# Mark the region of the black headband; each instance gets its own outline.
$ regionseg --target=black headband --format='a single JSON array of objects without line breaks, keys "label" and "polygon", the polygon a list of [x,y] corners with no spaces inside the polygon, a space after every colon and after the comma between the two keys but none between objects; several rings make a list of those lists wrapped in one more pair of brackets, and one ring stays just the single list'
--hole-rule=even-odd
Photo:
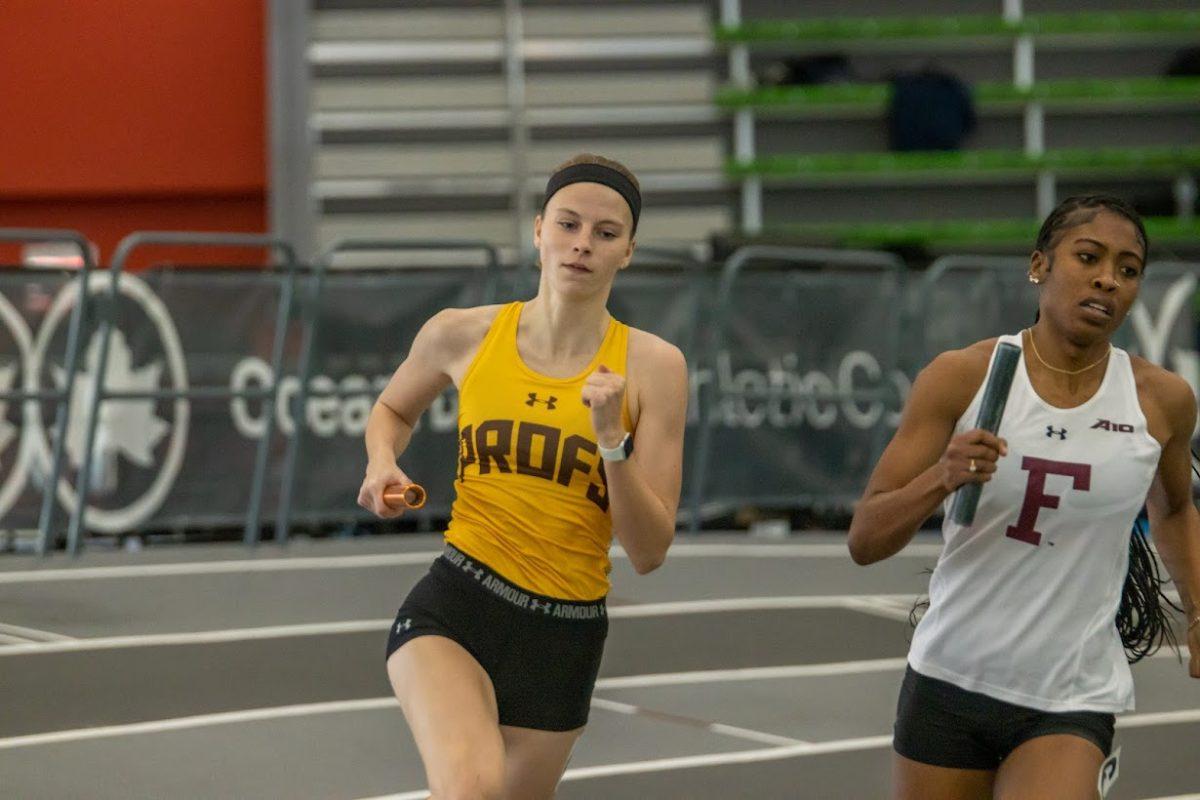
[{"label": "black headband", "polygon": [[639,191],[627,177],[615,169],[598,164],[584,163],[568,166],[553,174],[547,183],[542,206],[543,213],[551,197],[567,185],[582,182],[598,183],[607,186],[620,194],[627,203],[632,213],[633,232],[636,232],[641,208],[641,199]]}]

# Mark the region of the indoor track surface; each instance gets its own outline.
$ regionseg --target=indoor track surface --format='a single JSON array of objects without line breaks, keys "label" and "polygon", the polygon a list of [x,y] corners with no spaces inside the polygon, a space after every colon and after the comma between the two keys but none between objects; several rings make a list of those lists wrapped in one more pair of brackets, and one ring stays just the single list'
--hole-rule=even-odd
[{"label": "indoor track surface", "polygon": [[[248,550],[235,545],[150,548],[139,553],[91,552],[79,559],[4,556],[0,565],[0,797],[17,798],[257,798],[377,800],[425,797],[422,766],[386,679],[383,657],[387,631],[401,600],[440,550],[440,538],[421,535],[306,542]],[[899,556],[865,569],[851,563],[841,534],[806,534],[777,541],[722,534],[678,538],[663,568],[641,577],[615,552],[608,642],[587,731],[578,745],[558,795],[563,800],[754,798],[886,798],[889,784],[891,725],[907,649],[908,609],[924,589],[939,548],[935,538],[920,539]],[[1169,651],[1135,666],[1138,709],[1117,720],[1122,774],[1110,798],[1200,798],[1200,686]]]}]

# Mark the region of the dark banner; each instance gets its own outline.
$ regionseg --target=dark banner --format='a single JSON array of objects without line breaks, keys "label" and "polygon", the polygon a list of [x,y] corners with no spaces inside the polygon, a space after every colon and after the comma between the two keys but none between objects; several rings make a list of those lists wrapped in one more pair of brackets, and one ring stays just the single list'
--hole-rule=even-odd
[{"label": "dark banner", "polygon": [[[912,376],[934,353],[1031,324],[1037,298],[1022,272],[968,269],[949,270],[935,282],[868,272],[749,271],[735,284],[721,342],[714,341],[714,276],[699,271],[627,272],[620,275],[609,303],[613,316],[679,344],[690,360],[692,391],[685,459],[685,507],[693,484],[701,396],[711,400],[711,447],[700,489],[703,508],[711,512],[745,503],[845,506],[857,496],[895,425]],[[362,517],[354,502],[365,464],[362,437],[371,406],[425,320],[441,308],[478,304],[485,288],[480,269],[333,272],[319,305],[320,332],[307,402],[298,408],[295,369],[302,331],[299,312],[285,331],[285,376],[280,384],[263,508],[264,520],[276,512],[285,447],[298,428],[304,431],[292,513],[296,521],[338,521]],[[216,387],[244,391],[269,386],[274,328],[285,277],[273,272],[180,269],[124,276],[117,308],[107,302],[108,275],[93,278],[97,312],[84,330],[65,444],[67,470],[56,491],[61,509],[72,510],[98,365],[97,319],[116,319],[105,383],[109,392]],[[88,528],[99,533],[241,524],[250,498],[255,453],[267,423],[262,399],[183,399],[107,401],[101,408],[91,475]],[[57,273],[0,270],[0,392],[62,390],[66,385],[64,351],[78,284]],[[1148,271],[1141,300],[1122,330],[1122,345],[1182,374],[1195,387],[1200,373],[1196,347],[1194,270],[1166,266]],[[51,451],[55,403],[0,401],[0,528],[34,528]],[[428,515],[446,514],[453,499],[457,412],[453,391],[438,398],[424,416],[401,465],[429,490]],[[308,308],[309,282],[304,277],[295,284],[298,312]]]},{"label": "dark banner", "polygon": [[[701,485],[702,511],[717,513],[741,497],[778,505],[844,506],[856,498],[868,473],[894,427],[909,381],[897,367],[903,292],[897,275],[872,271],[858,272],[748,272],[733,287],[723,337],[714,353],[711,341],[700,351],[707,356],[694,366],[693,380],[704,385],[714,404],[710,412],[712,441]],[[704,334],[712,336],[714,326],[706,325]]]}]

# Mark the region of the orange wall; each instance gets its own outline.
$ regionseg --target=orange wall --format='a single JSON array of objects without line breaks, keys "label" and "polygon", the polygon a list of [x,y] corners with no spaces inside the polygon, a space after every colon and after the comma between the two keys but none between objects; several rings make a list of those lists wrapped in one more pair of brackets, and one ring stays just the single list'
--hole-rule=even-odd
[{"label": "orange wall", "polygon": [[[76,227],[100,246],[105,261],[123,235],[137,229],[266,230],[264,0],[4,0],[0,13],[0,226]],[[201,256],[231,258],[231,253],[178,253],[178,258],[195,262]]]}]

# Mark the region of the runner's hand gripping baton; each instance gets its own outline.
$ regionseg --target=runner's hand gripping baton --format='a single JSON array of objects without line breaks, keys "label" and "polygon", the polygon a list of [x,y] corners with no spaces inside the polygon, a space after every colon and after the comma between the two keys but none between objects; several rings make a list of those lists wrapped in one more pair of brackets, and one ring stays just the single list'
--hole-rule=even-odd
[{"label": "runner's hand gripping baton", "polygon": [[393,507],[402,507],[408,509],[417,509],[422,507],[426,500],[426,492],[422,486],[413,483],[406,485],[394,484],[385,488],[383,495],[384,502]]},{"label": "runner's hand gripping baton", "polygon": [[[994,434],[998,431],[1010,388],[1021,353],[1021,349],[1011,343],[998,343],[994,361],[987,377],[985,389],[975,427]],[[969,527],[973,522],[983,485],[975,482],[968,482],[958,488],[951,509],[951,520],[958,524]]]}]

